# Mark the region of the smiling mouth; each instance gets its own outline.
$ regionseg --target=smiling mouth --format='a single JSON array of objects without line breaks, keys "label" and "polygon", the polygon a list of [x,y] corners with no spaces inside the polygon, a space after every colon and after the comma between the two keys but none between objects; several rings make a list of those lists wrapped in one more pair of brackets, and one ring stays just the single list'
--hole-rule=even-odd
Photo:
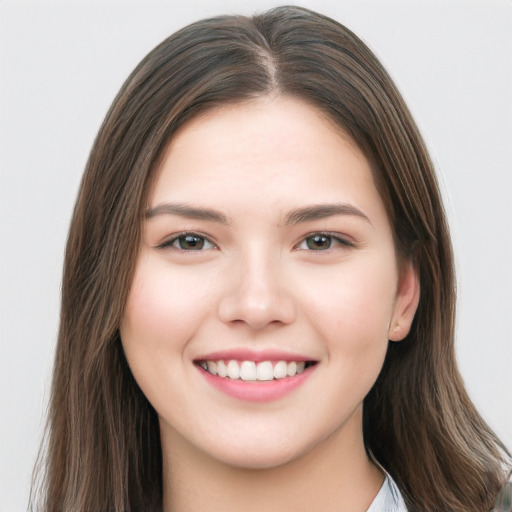
[{"label": "smiling mouth", "polygon": [[316,364],[316,361],[259,361],[259,362],[248,360],[241,361],[235,360],[224,361],[224,360],[201,360],[195,362],[207,372],[212,375],[227,379],[251,382],[274,381],[292,377],[303,372],[308,368]]}]

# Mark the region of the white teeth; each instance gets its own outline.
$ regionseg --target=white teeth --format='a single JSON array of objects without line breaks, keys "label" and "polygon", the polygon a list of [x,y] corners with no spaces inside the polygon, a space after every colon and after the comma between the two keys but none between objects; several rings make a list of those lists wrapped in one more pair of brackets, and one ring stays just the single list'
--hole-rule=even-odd
[{"label": "white teeth", "polygon": [[227,374],[229,378],[234,379],[238,379],[240,376],[240,367],[237,361],[232,360],[228,362],[227,369]]},{"label": "white teeth", "polygon": [[226,377],[227,375],[227,370],[224,361],[221,360],[216,363],[217,365],[217,375],[221,377]]},{"label": "white teeth", "polygon": [[268,381],[273,380],[274,377],[273,372],[273,367],[271,362],[269,361],[264,361],[266,362],[261,362],[257,364],[257,380],[262,381]]},{"label": "white teeth", "polygon": [[279,379],[283,378],[287,376],[287,365],[285,361],[279,361],[274,367],[273,371],[274,377],[275,379]]},{"label": "white teeth", "polygon": [[214,375],[217,375],[217,366],[216,362],[212,361],[208,361],[207,364],[207,368],[208,372]]},{"label": "white teeth", "polygon": [[274,364],[270,361],[255,362],[247,360],[245,361],[230,360],[227,364],[222,360],[216,361],[201,361],[200,365],[211,374],[221,377],[228,377],[231,379],[240,379],[246,381],[270,381],[274,379],[281,379],[299,374],[305,370],[306,364],[304,361],[294,362],[279,361]]},{"label": "white teeth", "polygon": [[257,378],[257,373],[256,364],[252,361],[243,361],[240,367],[240,379],[247,381],[255,381]]}]

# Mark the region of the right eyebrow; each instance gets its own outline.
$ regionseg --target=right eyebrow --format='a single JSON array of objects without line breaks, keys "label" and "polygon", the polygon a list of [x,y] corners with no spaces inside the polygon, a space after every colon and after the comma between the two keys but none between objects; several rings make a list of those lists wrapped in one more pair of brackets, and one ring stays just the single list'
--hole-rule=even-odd
[{"label": "right eyebrow", "polygon": [[288,213],[285,218],[285,225],[294,225],[306,222],[318,220],[338,215],[348,215],[358,217],[363,219],[369,223],[372,224],[367,215],[357,208],[349,204],[343,203],[328,203],[326,204],[317,204],[299,208]]},{"label": "right eyebrow", "polygon": [[196,220],[202,220],[219,223],[226,225],[231,224],[231,220],[219,211],[207,208],[198,207],[185,203],[171,203],[165,202],[147,210],[145,214],[145,219],[150,219],[160,215],[174,215]]}]

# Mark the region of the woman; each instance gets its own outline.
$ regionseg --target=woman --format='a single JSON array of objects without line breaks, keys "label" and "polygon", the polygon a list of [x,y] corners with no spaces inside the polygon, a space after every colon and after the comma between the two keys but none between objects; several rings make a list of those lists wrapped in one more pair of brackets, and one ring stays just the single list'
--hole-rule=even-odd
[{"label": "woman", "polygon": [[279,8],[253,18],[223,17],[195,23],[165,40],[138,65],[117,96],[92,149],[75,210],[66,253],[61,322],[50,409],[45,510],[346,510],[489,511],[503,481],[508,452],[479,416],[467,396],[456,367],[453,344],[455,293],[451,245],[434,171],[420,135],[400,95],[376,58],[354,34],[330,19],[302,8]]}]

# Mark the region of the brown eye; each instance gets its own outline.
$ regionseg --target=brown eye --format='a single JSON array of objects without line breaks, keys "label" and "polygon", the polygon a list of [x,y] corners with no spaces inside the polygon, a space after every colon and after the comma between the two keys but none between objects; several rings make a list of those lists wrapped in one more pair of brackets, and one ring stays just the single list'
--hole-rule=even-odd
[{"label": "brown eye", "polygon": [[320,252],[324,251],[333,250],[337,248],[339,249],[355,247],[355,243],[338,234],[324,233],[314,233],[304,238],[295,248],[299,250]]},{"label": "brown eye", "polygon": [[318,234],[310,237],[306,238],[305,242],[308,249],[318,251],[330,249],[332,245],[332,237],[325,235]]},{"label": "brown eye", "polygon": [[161,244],[158,248],[163,249],[168,249],[166,248],[175,249],[181,251],[197,251],[197,252],[216,248],[215,244],[213,243],[204,236],[194,233],[183,233]]},{"label": "brown eye", "polygon": [[202,250],[205,245],[205,239],[197,235],[190,234],[186,235],[179,236],[176,240],[177,244],[181,250]]}]

